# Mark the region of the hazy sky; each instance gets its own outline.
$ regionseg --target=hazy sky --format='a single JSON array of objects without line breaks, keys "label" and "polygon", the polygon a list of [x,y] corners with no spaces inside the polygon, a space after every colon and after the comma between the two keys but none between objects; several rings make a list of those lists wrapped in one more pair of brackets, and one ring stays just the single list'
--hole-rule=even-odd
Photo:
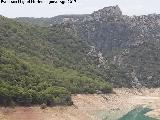
[{"label": "hazy sky", "polygon": [[[155,13],[160,14],[160,0],[77,0],[77,2],[72,4],[67,3],[63,5],[61,4],[54,4],[50,5],[48,4],[49,0],[41,0],[45,3],[41,4],[13,4],[9,3],[12,0],[6,0],[8,3],[4,4],[0,3],[0,14],[7,17],[52,17],[57,15],[68,14],[85,14],[92,13],[92,12],[107,6],[119,5],[124,15],[138,15]],[[24,0],[25,2],[28,0]]]}]

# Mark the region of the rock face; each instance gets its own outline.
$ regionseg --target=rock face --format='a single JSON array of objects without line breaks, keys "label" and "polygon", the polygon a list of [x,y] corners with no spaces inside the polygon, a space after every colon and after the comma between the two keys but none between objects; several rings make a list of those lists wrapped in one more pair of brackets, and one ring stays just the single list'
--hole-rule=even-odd
[{"label": "rock face", "polygon": [[112,7],[106,7],[102,9],[95,12],[91,15],[95,21],[102,21],[100,22],[104,21],[102,22],[116,21],[120,19],[122,15],[122,12],[118,6],[112,6],[114,7],[110,6]]},{"label": "rock face", "polygon": [[[118,67],[117,78],[113,77],[109,80],[116,86],[124,86],[124,84],[128,86],[132,85],[132,81],[137,81],[138,79],[138,84],[148,87],[160,87],[160,15],[156,14],[145,15],[141,16],[134,16],[130,17],[122,14],[122,12],[118,6],[109,6],[111,7],[106,7],[100,10],[96,11],[89,15],[69,16],[60,16],[48,19],[47,25],[56,23],[52,21],[56,21],[59,17],[61,20],[57,23],[63,25],[66,27],[66,31],[71,32],[76,36],[87,42],[92,46],[94,46],[97,51],[99,51],[99,57],[101,57],[105,57],[102,59],[107,59],[107,64],[111,64]],[[99,59],[99,63],[105,63],[99,58]],[[123,77],[120,73],[124,72]],[[133,75],[133,70],[134,72],[134,78]],[[69,22],[65,21],[69,20]],[[110,67],[106,67],[107,69]]]},{"label": "rock face", "polygon": [[[141,85],[148,87],[156,87],[160,86],[160,75],[159,77],[160,68],[159,70],[160,64],[160,35],[160,15],[155,14],[139,16],[135,16],[131,17],[123,15],[121,11],[117,5],[112,7],[107,7],[101,10],[97,11],[90,15],[86,17],[83,21],[73,22],[74,26],[75,33],[84,40],[85,40],[90,44],[96,47],[100,51],[101,51],[104,57],[110,58],[112,64],[118,66],[121,70],[126,72],[130,77],[131,75],[130,81],[132,85],[138,83],[134,86]],[[116,79],[110,81],[115,85],[122,83],[124,83],[124,81],[120,79],[118,84]],[[132,74],[134,70],[134,78]]]}]

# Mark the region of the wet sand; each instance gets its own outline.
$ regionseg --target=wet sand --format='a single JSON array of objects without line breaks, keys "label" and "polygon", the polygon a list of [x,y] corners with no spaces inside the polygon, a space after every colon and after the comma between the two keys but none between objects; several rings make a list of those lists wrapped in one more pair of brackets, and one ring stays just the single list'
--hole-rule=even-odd
[{"label": "wet sand", "polygon": [[107,120],[116,120],[120,117],[127,113],[131,110],[135,108],[136,106],[141,105],[149,107],[153,109],[155,109],[147,114],[148,116],[157,118],[160,117],[160,89],[144,89],[140,91],[138,91],[134,89],[128,89],[122,88],[124,89],[114,89],[114,90],[116,94],[111,94],[103,95],[105,94],[96,95],[98,94],[90,95],[73,95],[72,98],[74,105],[72,106],[68,106],[64,107],[60,106],[54,107],[48,107],[47,109],[43,110],[38,106],[34,107],[15,107],[14,109],[10,108],[5,108],[1,107],[0,110],[0,120],[101,120],[107,117]]}]

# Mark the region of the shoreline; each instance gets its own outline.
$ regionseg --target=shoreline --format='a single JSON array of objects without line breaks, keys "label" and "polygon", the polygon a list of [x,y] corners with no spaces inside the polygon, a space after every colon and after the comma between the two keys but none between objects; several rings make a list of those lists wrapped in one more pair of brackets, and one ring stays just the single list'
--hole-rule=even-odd
[{"label": "shoreline", "polygon": [[39,106],[29,107],[15,107],[14,109],[10,108],[8,108],[0,107],[0,120],[101,120],[107,117],[107,120],[116,120],[126,114],[137,106],[142,105],[150,108],[154,110],[146,114],[150,117],[158,118],[159,115],[160,117],[160,88],[156,89],[144,89],[143,88],[142,93],[134,89],[120,88],[122,89],[114,89],[114,90],[116,94],[94,94],[90,95],[90,94],[87,95],[83,94],[73,95],[72,98],[74,105],[72,106],[65,106],[47,107],[46,109],[42,110]]}]

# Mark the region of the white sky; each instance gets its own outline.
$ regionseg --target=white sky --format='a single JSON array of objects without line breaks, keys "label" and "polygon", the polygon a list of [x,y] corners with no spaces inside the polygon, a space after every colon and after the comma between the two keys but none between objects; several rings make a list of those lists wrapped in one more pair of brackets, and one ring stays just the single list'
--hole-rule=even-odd
[{"label": "white sky", "polygon": [[[41,0],[45,3],[41,4],[13,4],[9,3],[12,0],[6,0],[8,3],[4,4],[0,3],[0,14],[7,17],[52,17],[57,15],[68,14],[87,14],[102,8],[105,7],[116,5],[119,5],[124,15],[138,15],[155,13],[160,14],[160,0],[77,0],[77,2],[72,4],[67,3],[63,5],[59,3],[60,4],[54,4],[50,5],[48,4],[49,0]],[[28,0],[24,0],[25,2]],[[69,0],[65,0],[67,1]]]}]

